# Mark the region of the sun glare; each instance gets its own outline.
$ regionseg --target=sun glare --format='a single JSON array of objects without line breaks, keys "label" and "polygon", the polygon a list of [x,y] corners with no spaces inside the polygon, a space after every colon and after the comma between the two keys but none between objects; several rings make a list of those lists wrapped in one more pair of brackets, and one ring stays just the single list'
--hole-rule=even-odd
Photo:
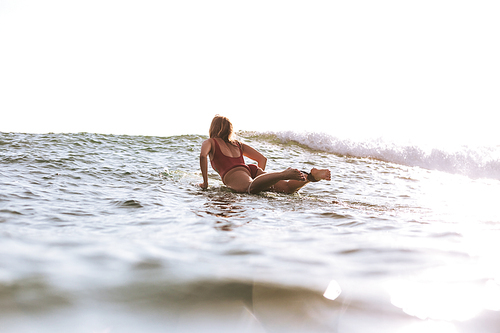
[{"label": "sun glare", "polygon": [[333,280],[331,280],[328,286],[323,295],[326,298],[330,300],[334,300],[340,296],[341,292],[341,288],[337,281]]},{"label": "sun glare", "polygon": [[500,311],[500,280],[493,276],[483,283],[484,277],[491,276],[488,272],[484,272],[482,267],[454,267],[450,266],[426,271],[420,275],[410,279],[403,279],[387,283],[387,289],[391,297],[391,303],[410,315],[424,320],[428,319],[442,321],[463,321],[471,319],[484,310]]},{"label": "sun glare", "polygon": [[401,333],[423,333],[421,332],[430,333],[458,333],[458,332],[454,325],[450,323],[446,322],[436,321],[423,321],[421,322],[413,323],[396,332]]}]

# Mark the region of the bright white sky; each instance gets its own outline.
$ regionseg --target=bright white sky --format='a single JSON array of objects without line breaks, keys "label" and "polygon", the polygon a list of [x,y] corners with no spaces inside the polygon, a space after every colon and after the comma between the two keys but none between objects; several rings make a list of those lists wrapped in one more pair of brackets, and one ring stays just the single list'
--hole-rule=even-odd
[{"label": "bright white sky", "polygon": [[90,132],[128,134],[168,135],[206,132],[212,117],[217,113],[229,116],[237,129],[272,130],[292,129],[309,131],[383,133],[437,137],[498,139],[496,124],[500,108],[500,1],[376,1],[328,1],[148,0],[135,1],[119,0],[0,0],[0,131],[35,132]]}]

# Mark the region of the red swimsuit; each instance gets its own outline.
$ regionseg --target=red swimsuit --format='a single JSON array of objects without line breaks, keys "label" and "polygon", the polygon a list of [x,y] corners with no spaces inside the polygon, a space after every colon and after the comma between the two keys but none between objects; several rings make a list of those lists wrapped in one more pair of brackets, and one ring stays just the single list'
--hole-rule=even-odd
[{"label": "red swimsuit", "polygon": [[218,143],[216,139],[212,139],[215,143],[215,151],[210,161],[213,169],[219,173],[222,179],[224,179],[224,176],[232,169],[236,167],[245,167],[249,171],[252,178],[255,178],[257,173],[258,167],[254,164],[246,165],[244,161],[242,149],[240,144],[238,142],[238,147],[240,151],[240,157],[230,157],[223,154]]}]

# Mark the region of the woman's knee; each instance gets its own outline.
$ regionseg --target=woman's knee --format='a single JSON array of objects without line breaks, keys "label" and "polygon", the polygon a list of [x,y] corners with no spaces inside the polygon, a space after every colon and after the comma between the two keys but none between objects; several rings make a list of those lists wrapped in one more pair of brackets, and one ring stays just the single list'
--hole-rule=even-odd
[{"label": "woman's knee", "polygon": [[287,180],[283,180],[278,182],[273,186],[273,190],[276,192],[283,193],[289,193],[290,189],[289,185]]}]

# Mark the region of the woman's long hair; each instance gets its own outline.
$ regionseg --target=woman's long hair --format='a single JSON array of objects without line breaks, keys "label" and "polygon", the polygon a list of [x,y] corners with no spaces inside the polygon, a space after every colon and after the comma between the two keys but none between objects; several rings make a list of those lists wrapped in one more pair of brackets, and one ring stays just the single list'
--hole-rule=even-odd
[{"label": "woman's long hair", "polygon": [[226,142],[234,144],[233,135],[233,126],[229,119],[220,115],[216,115],[213,119],[210,127],[209,134],[210,138],[220,138]]}]

